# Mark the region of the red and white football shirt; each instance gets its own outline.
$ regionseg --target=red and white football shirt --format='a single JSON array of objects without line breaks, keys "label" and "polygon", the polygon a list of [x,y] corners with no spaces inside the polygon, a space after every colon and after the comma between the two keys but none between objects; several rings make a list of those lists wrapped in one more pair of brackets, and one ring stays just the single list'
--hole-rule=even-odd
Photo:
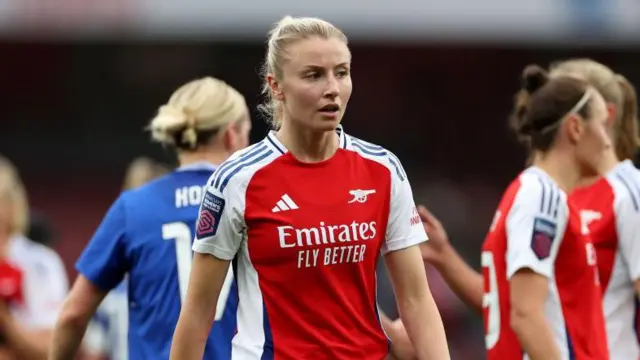
[{"label": "red and white football shirt", "polygon": [[587,187],[576,190],[571,194],[570,199],[580,210],[583,232],[590,232],[597,254],[600,279],[603,292],[603,302],[611,360],[627,360],[640,358],[640,348],[638,340],[638,307],[635,283],[640,277],[640,173],[630,160],[621,163],[599,181]]},{"label": "red and white football shirt", "polygon": [[22,272],[22,289],[24,297],[24,302],[10,306],[11,312],[20,324],[29,329],[42,330],[54,328],[60,310],[68,292],[68,280],[62,260],[55,251],[45,246],[32,241],[22,235],[16,234],[10,238],[9,246],[8,261]]},{"label": "red and white football shirt", "polygon": [[303,163],[295,159],[271,132],[262,142],[237,153],[219,167],[210,180],[201,208],[194,251],[233,261],[239,291],[238,332],[233,341],[232,359],[236,360],[273,359],[383,359],[388,355],[389,343],[378,319],[376,297],[376,265],[380,255],[419,244],[428,239],[416,212],[410,186],[401,164],[393,154],[383,148],[349,136],[338,127],[340,148],[331,159],[318,163]]},{"label": "red and white football shirt", "polygon": [[485,340],[489,360],[528,359],[510,325],[510,278],[519,270],[527,268],[549,279],[549,291],[545,307],[545,314],[563,358],[567,360],[601,360],[609,358],[607,348],[601,296],[597,276],[595,251],[592,244],[581,233],[578,213],[569,208],[566,195],[548,175],[539,168],[531,167],[524,171],[507,189],[500,203],[490,230],[483,245],[482,261],[485,290],[483,302],[486,333]]}]

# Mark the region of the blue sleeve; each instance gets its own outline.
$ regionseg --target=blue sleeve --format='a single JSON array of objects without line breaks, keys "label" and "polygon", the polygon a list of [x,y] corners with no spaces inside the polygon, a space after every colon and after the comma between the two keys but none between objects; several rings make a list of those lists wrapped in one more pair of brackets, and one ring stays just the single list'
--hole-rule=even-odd
[{"label": "blue sleeve", "polygon": [[77,271],[84,276],[91,282],[103,290],[108,291],[117,286],[122,280],[129,268],[128,260],[126,256],[126,236],[125,232],[126,218],[123,196],[120,196],[108,211],[94,235],[78,260],[76,264]]}]

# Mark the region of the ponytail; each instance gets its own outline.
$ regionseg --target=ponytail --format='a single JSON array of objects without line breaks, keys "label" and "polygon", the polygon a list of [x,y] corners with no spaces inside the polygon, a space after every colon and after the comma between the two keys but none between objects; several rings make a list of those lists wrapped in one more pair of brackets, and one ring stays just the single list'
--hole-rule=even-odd
[{"label": "ponytail", "polygon": [[638,113],[637,94],[632,84],[623,76],[617,74],[616,79],[622,93],[622,108],[617,110],[621,111],[621,115],[615,132],[616,154],[621,159],[634,159],[640,143]]}]

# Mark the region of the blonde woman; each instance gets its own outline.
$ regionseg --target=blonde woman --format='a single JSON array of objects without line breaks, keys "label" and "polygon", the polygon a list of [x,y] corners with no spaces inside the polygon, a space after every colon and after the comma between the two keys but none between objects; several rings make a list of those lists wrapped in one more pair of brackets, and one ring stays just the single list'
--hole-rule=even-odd
[{"label": "blonde woman", "polygon": [[239,288],[238,332],[233,342],[232,359],[308,359],[381,360],[389,355],[390,345],[378,318],[376,302],[376,265],[383,254],[394,286],[401,316],[419,359],[446,360],[449,356],[443,324],[428,286],[418,244],[428,239],[415,211],[410,184],[398,159],[389,151],[346,134],[340,125],[352,91],[351,56],[343,31],[321,19],[285,17],[274,29],[269,40],[264,71],[265,89],[270,101],[266,107],[274,128],[263,141],[233,156],[218,169],[210,180],[202,203],[194,247],[196,253],[187,296],[174,337],[171,360],[201,359],[216,311],[218,299],[224,294],[224,275],[233,259]]},{"label": "blonde woman", "polygon": [[[128,354],[130,359],[168,359],[172,335],[186,291],[192,260],[191,247],[199,205],[206,182],[216,167],[234,152],[247,146],[251,123],[244,96],[221,80],[208,77],[190,82],[180,87],[160,109],[149,125],[153,140],[175,149],[180,165],[177,170],[137,188],[124,192],[111,207],[77,263],[79,275],[64,306],[56,328],[50,360],[72,359],[76,353],[89,321],[106,294],[120,283],[127,274],[129,311]],[[228,272],[225,276],[224,295],[220,297],[219,311],[216,315],[217,323],[213,326],[212,335],[206,340],[208,360],[229,358],[231,338],[235,330],[235,314],[236,300],[232,275]]]},{"label": "blonde woman", "polygon": [[0,328],[2,332],[3,350],[11,357],[39,360],[45,359],[57,315],[68,290],[68,280],[62,261],[56,252],[46,246],[33,242],[24,235],[28,225],[28,205],[26,192],[15,166],[7,159],[0,156],[0,259],[18,274],[20,281],[15,284],[20,295],[9,301],[0,301]]}]

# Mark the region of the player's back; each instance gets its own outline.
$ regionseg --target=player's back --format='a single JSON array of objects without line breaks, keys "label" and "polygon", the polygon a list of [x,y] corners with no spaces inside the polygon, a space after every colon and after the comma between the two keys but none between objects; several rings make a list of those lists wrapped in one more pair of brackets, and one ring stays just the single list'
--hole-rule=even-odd
[{"label": "player's back", "polygon": [[[114,262],[113,272],[124,271],[128,272],[129,321],[128,342],[130,359],[168,359],[174,330],[176,326],[188,282],[192,261],[191,245],[194,237],[198,209],[205,185],[213,170],[210,166],[190,166],[175,171],[136,189],[124,192],[112,207],[109,213],[118,211],[123,227],[119,248],[103,249],[121,254],[112,258],[125,258]],[[231,340],[236,329],[235,316],[237,304],[237,296],[230,271],[225,284],[226,293],[221,294],[215,323],[207,344],[205,359],[230,359]],[[99,286],[102,285],[99,277],[92,279],[92,265],[86,264],[92,256],[83,255],[78,264],[79,271]],[[90,253],[91,243],[85,253]],[[99,228],[94,239],[101,233]],[[108,221],[108,214],[103,223]]]},{"label": "player's back", "polygon": [[[129,283],[130,319],[129,343],[141,342],[151,344],[163,344],[163,358],[168,358],[172,336],[179,316],[181,301],[186,293],[192,259],[191,245],[194,237],[197,212],[206,183],[212,172],[206,168],[174,172],[130,193],[129,210],[132,223],[130,236],[133,241],[130,257],[137,259],[130,271]],[[218,356],[209,358],[216,359],[229,359],[231,339],[235,331],[235,313],[236,301],[230,297],[231,306],[218,307],[229,313],[223,321],[218,321],[212,330],[207,347],[207,357],[215,349]],[[142,354],[138,357],[132,353],[130,358],[147,358],[148,354]],[[217,315],[217,320],[223,319]]]},{"label": "player's back", "polygon": [[485,340],[489,360],[514,359],[528,359],[510,325],[510,278],[519,270],[527,268],[549,279],[549,291],[545,305],[545,316],[564,360],[608,359],[603,317],[601,309],[602,305],[595,266],[595,255],[587,238],[583,237],[580,230],[578,214],[570,208],[564,193],[547,174],[537,168],[533,167],[524,171],[508,188],[501,201],[483,246],[482,261],[485,290],[484,301]]},{"label": "player's back", "polygon": [[640,231],[640,227],[637,223],[639,218],[640,194],[640,173],[630,161],[624,161],[614,168],[603,178],[589,186],[574,191],[571,195],[571,200],[580,210],[582,231],[589,231],[597,253],[599,276],[603,293],[603,302],[611,360],[637,359],[640,355],[640,347],[638,343],[636,294],[635,289],[635,281],[640,275]]}]

